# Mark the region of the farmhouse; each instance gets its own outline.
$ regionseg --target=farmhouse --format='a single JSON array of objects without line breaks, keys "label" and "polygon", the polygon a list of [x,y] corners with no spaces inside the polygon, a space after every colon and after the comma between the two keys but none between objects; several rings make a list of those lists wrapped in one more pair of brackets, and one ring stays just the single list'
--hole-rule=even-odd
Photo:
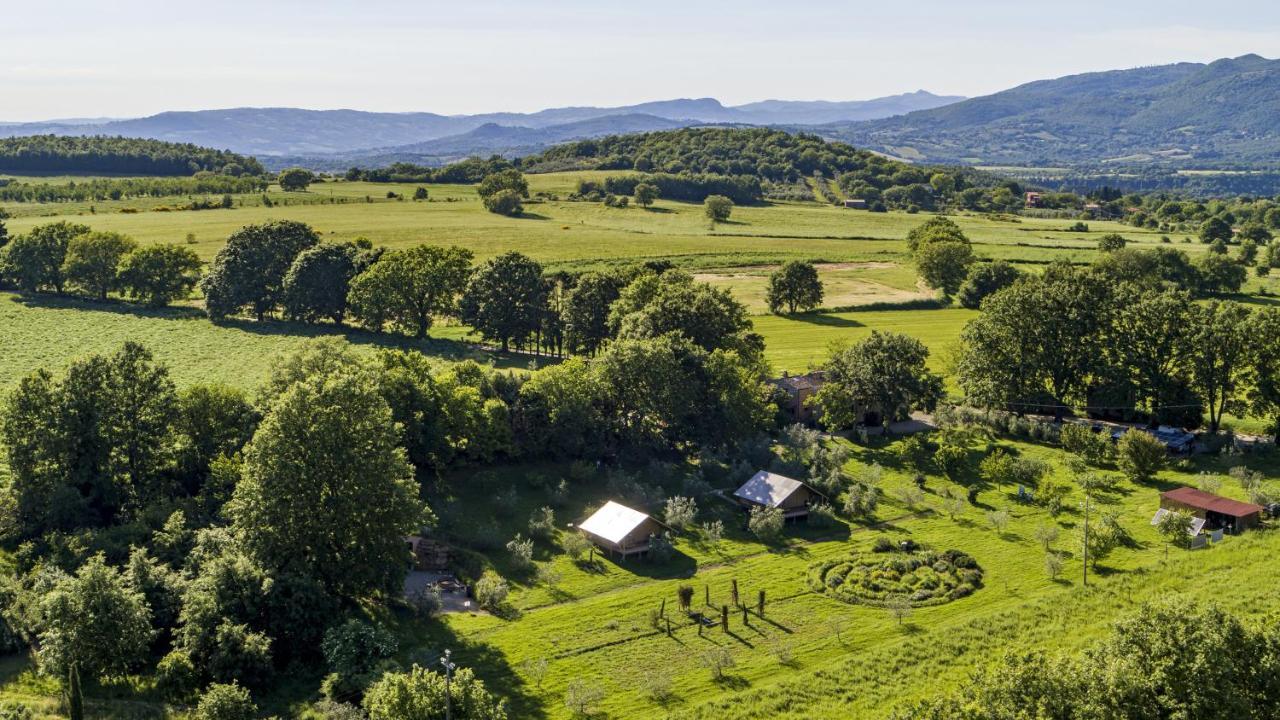
[{"label": "farmhouse", "polygon": [[734,498],[743,508],[765,507],[782,509],[785,519],[799,519],[807,517],[810,505],[821,499],[826,499],[823,495],[802,481],[761,470],[735,491]]},{"label": "farmhouse", "polygon": [[821,371],[815,371],[807,374],[792,376],[784,372],[782,377],[772,380],[773,384],[783,391],[786,397],[782,404],[782,408],[794,422],[809,424],[818,418],[818,412],[807,403],[813,397],[825,382],[825,374]]},{"label": "farmhouse", "polygon": [[844,202],[844,208],[849,209],[853,209],[864,210],[868,209],[868,202],[864,199],[846,199]]},{"label": "farmhouse", "polygon": [[1025,207],[1030,208],[1040,208],[1043,204],[1043,199],[1041,193],[1037,192],[1029,192],[1031,191],[1025,193]]},{"label": "farmhouse", "polygon": [[1262,507],[1254,504],[1230,499],[1188,487],[1181,487],[1161,493],[1160,507],[1166,510],[1183,510],[1204,521],[1203,525],[1210,530],[1222,529],[1235,535],[1258,525],[1261,520]]},{"label": "farmhouse", "polygon": [[597,545],[611,553],[618,553],[624,557],[647,552],[649,548],[649,538],[669,529],[666,525],[646,514],[610,500],[586,520],[579,525],[579,530],[589,539]]}]

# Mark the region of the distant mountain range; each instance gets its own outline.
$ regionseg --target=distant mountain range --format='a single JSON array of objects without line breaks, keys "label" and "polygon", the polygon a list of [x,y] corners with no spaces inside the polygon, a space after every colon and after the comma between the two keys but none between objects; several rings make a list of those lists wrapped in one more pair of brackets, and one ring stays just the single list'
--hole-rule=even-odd
[{"label": "distant mountain range", "polygon": [[838,122],[821,129],[823,135],[907,159],[926,162],[1043,166],[1093,164],[1188,164],[1210,166],[1280,165],[1280,61],[1249,55],[1205,64],[1189,63],[1085,74],[1034,82],[991,95],[892,117],[860,122]]},{"label": "distant mountain range", "polygon": [[349,158],[398,156],[443,157],[544,148],[550,143],[628,132],[668,129],[695,124],[741,124],[760,125],[786,123],[811,125],[876,118],[943,105],[962,100],[921,91],[889,97],[849,102],[797,102],[773,100],[730,108],[711,98],[667,100],[613,108],[579,107],[554,108],[532,113],[497,113],[457,116],[428,113],[376,113],[351,110],[307,110],[288,108],[245,108],[183,112],[165,112],[145,118],[87,122],[61,121],[0,124],[0,137],[45,134],[68,135],[101,134],[189,143],[255,155],[267,161],[273,156],[315,157],[342,156]]}]

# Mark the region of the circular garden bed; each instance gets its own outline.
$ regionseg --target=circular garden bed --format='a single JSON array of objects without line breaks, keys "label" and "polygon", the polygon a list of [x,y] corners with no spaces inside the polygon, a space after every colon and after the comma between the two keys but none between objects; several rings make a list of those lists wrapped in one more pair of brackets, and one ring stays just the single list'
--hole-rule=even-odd
[{"label": "circular garden bed", "polygon": [[919,550],[914,552],[854,553],[845,558],[825,561],[811,566],[808,573],[809,586],[815,591],[848,603],[882,605],[898,598],[905,598],[914,607],[938,605],[968,596],[982,586],[983,571],[972,557],[958,550],[943,551]]}]

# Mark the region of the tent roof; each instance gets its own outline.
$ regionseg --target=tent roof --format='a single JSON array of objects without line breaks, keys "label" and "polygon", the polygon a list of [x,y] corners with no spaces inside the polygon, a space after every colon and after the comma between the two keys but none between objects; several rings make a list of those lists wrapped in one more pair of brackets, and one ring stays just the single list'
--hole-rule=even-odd
[{"label": "tent roof", "polygon": [[578,526],[581,530],[613,543],[618,543],[643,523],[651,518],[646,514],[610,500],[586,520]]},{"label": "tent roof", "polygon": [[753,475],[750,479],[735,491],[734,496],[750,502],[771,507],[779,507],[792,495],[802,487],[808,487],[804,482],[788,477],[762,470]]}]

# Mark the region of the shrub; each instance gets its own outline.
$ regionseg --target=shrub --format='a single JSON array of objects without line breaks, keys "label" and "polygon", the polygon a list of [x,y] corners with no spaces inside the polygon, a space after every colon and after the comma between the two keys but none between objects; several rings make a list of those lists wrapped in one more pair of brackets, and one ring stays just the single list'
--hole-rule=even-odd
[{"label": "shrub", "polygon": [[1167,464],[1167,447],[1157,438],[1143,430],[1131,429],[1122,436],[1116,446],[1117,464],[1122,473],[1133,482],[1148,482],[1154,479],[1156,475]]},{"label": "shrub", "polygon": [[513,539],[506,544],[506,549],[509,553],[512,564],[518,568],[524,570],[531,568],[533,565],[533,543],[532,539],[525,539],[518,533]]},{"label": "shrub", "polygon": [[531,516],[528,527],[531,536],[544,540],[548,540],[554,536],[555,528],[555,521],[554,512],[552,508],[544,506],[534,511]]},{"label": "shrub", "polygon": [[491,610],[496,610],[505,602],[509,593],[509,586],[505,579],[493,571],[486,569],[476,583],[474,590],[474,596],[481,607]]},{"label": "shrub", "polygon": [[215,684],[209,686],[200,699],[195,712],[195,719],[200,720],[252,720],[256,717],[258,710],[250,695],[248,690],[236,684]]},{"label": "shrub", "polygon": [[368,689],[362,704],[370,720],[435,720],[444,716],[442,711],[447,697],[453,709],[453,716],[462,720],[507,720],[506,703],[493,697],[480,680],[476,679],[471,669],[462,667],[455,672],[450,682],[441,674],[415,665],[409,672],[386,673]]},{"label": "shrub", "polygon": [[329,629],[325,634],[321,646],[328,668],[333,672],[349,677],[365,675],[371,672],[381,660],[391,657],[399,647],[394,635],[384,628],[356,619],[351,619]]},{"label": "shrub", "polygon": [[649,558],[656,562],[664,562],[670,559],[674,552],[674,547],[672,542],[668,533],[650,535],[648,542],[648,548]]},{"label": "shrub", "polygon": [[1059,434],[1060,442],[1065,450],[1077,455],[1087,463],[1094,466],[1098,466],[1107,462],[1112,452],[1109,436],[1105,433],[1095,432],[1089,426],[1073,423],[1062,424]]},{"label": "shrub", "polygon": [[762,541],[771,541],[777,539],[782,533],[784,525],[784,518],[782,509],[759,506],[751,507],[748,523],[749,531]]},{"label": "shrub", "polygon": [[160,660],[156,667],[155,677],[157,688],[164,697],[174,702],[183,703],[195,697],[200,685],[200,676],[189,654],[181,650],[173,650]]},{"label": "shrub", "polygon": [[696,504],[693,498],[676,496],[667,499],[664,511],[664,520],[666,524],[676,531],[682,531],[693,524],[696,517],[697,509]]},{"label": "shrub", "polygon": [[564,535],[561,540],[561,546],[565,553],[576,560],[581,558],[588,553],[592,543],[578,532],[571,532]]}]

